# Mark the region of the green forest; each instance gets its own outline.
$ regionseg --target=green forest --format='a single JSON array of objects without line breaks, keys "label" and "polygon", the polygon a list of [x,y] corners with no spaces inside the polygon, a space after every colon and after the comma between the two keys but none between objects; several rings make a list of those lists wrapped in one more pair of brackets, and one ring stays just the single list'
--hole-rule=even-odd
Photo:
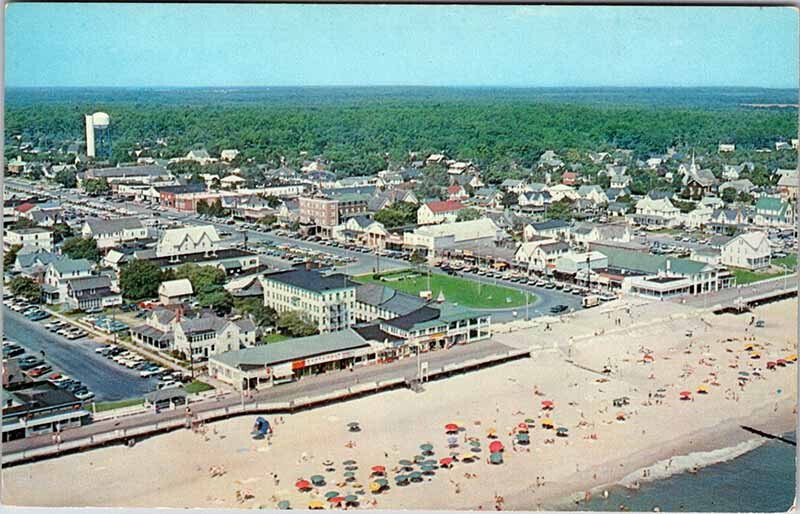
[{"label": "green forest", "polygon": [[772,146],[775,141],[797,137],[797,110],[744,108],[741,103],[704,108],[687,101],[651,103],[633,101],[648,94],[639,90],[630,102],[619,96],[594,103],[559,97],[554,101],[543,101],[540,94],[431,94],[353,95],[323,101],[318,93],[304,101],[302,94],[215,102],[210,95],[204,103],[189,95],[184,103],[172,96],[168,102],[148,101],[147,91],[137,96],[128,92],[113,101],[106,91],[98,102],[90,102],[87,95],[75,93],[79,102],[67,95],[26,98],[18,92],[8,99],[6,118],[7,157],[18,155],[19,142],[33,140],[38,146],[64,151],[70,142],[83,138],[83,113],[101,110],[111,115],[112,163],[132,161],[131,150],[142,150],[140,155],[168,158],[184,155],[192,148],[204,147],[214,156],[227,147],[241,150],[241,160],[276,166],[282,156],[293,166],[309,156],[321,156],[339,176],[370,174],[390,166],[408,163],[410,151],[422,156],[436,151],[457,159],[472,160],[484,169],[496,166],[532,166],[546,149],[558,152],[627,148],[641,157],[665,151],[670,145],[714,154],[719,142],[733,142],[743,151]]}]

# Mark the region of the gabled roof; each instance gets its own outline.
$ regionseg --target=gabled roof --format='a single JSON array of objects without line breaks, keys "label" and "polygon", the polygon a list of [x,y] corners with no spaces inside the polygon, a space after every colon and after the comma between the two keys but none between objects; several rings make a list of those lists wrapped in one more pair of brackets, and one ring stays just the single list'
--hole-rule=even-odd
[{"label": "gabled roof", "polygon": [[164,295],[168,297],[173,297],[184,296],[193,294],[193,288],[191,282],[185,278],[184,279],[180,279],[162,282],[159,288],[159,295]]},{"label": "gabled roof", "polygon": [[73,291],[82,291],[90,289],[95,289],[110,288],[111,282],[109,277],[100,275],[102,276],[94,276],[71,279],[67,280],[68,287]]},{"label": "gabled roof", "polygon": [[425,204],[432,212],[437,213],[453,212],[464,208],[465,206],[459,201],[455,201],[448,200],[444,201],[435,201]]},{"label": "gabled roof", "polygon": [[92,262],[86,259],[78,259],[64,258],[59,260],[55,261],[50,264],[59,274],[71,273],[80,271],[89,272],[92,267]]},{"label": "gabled roof", "polygon": [[121,232],[125,230],[131,230],[142,229],[144,227],[140,219],[135,217],[123,217],[125,218],[107,219],[109,220],[98,218],[87,218],[86,223],[94,236],[97,236],[103,234],[112,234]]},{"label": "gabled roof", "polygon": [[534,223],[531,224],[532,228],[537,231],[559,229],[567,228],[571,225],[565,221],[553,219],[542,222]]},{"label": "gabled roof", "polygon": [[281,271],[264,275],[263,280],[278,282],[314,292],[322,292],[355,287],[357,284],[348,280],[346,275],[342,274],[323,275],[317,271],[301,269],[293,269],[291,270]]},{"label": "gabled roof", "polygon": [[399,316],[405,315],[424,306],[427,302],[422,298],[402,292],[393,289],[379,284],[370,283],[359,286],[356,290],[356,300],[361,303],[387,310]]}]

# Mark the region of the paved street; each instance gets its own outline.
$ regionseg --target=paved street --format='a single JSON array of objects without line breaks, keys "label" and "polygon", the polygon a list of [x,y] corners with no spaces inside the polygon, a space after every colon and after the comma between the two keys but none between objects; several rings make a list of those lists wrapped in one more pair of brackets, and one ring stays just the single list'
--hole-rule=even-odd
[{"label": "paved street", "polygon": [[[313,377],[306,377],[299,381],[256,392],[252,401],[268,401],[281,402],[312,395],[320,395],[361,383],[380,381],[401,377],[412,378],[416,376],[417,363],[415,358],[408,358],[391,363],[367,366],[350,371],[333,372]],[[103,421],[82,427],[65,431],[62,438],[65,442],[115,430],[132,428],[149,425],[159,421],[180,418],[185,415],[183,408],[175,410]],[[494,341],[489,340],[462,346],[457,346],[445,351],[440,351],[423,354],[421,361],[428,362],[430,368],[437,368],[452,363],[461,362],[511,350],[511,348]],[[49,434],[4,443],[4,452],[9,453],[45,446],[52,443]],[[222,399],[210,399],[191,404],[193,412],[200,412],[238,404],[243,400],[240,394],[229,393]]]},{"label": "paved street", "polygon": [[39,324],[28,320],[4,306],[4,336],[17,342],[26,349],[29,354],[41,356],[40,351],[46,352],[44,358],[56,371],[64,373],[83,382],[96,395],[94,401],[109,401],[140,397],[154,389],[157,380],[153,378],[144,379],[138,376],[138,371],[134,371],[117,364],[94,352],[94,348],[102,345],[86,338],[72,341],[47,331]]}]

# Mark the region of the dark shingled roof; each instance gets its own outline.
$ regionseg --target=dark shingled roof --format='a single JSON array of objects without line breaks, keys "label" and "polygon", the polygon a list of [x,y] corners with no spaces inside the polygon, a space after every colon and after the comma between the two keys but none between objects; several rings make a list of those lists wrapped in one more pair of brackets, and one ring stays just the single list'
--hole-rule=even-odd
[{"label": "dark shingled roof", "polygon": [[415,324],[438,319],[440,315],[440,310],[425,306],[408,314],[385,322],[387,324],[404,330],[408,330],[414,326]]},{"label": "dark shingled roof", "polygon": [[279,282],[315,292],[321,292],[340,289],[357,287],[357,284],[347,279],[346,275],[341,274],[323,275],[317,271],[301,269],[293,269],[264,275],[264,279]]}]

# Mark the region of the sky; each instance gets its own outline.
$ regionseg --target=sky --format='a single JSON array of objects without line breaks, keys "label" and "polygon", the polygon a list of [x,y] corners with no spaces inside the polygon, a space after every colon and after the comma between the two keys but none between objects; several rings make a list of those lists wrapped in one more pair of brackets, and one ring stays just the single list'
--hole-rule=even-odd
[{"label": "sky", "polygon": [[798,12],[791,8],[697,7],[356,5],[266,5],[82,4],[10,3],[5,8],[5,84],[12,87],[149,86],[209,86],[398,85],[548,87],[637,86],[744,86],[796,88],[798,84]]}]

